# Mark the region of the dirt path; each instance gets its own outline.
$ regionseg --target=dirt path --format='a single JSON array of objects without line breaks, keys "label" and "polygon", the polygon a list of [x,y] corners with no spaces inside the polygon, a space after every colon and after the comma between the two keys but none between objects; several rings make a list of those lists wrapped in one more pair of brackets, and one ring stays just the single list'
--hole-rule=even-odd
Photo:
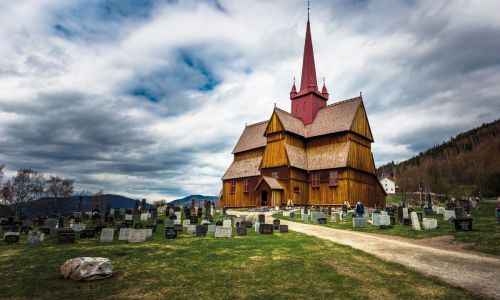
[{"label": "dirt path", "polygon": [[397,238],[365,233],[336,229],[281,220],[281,224],[287,224],[290,230],[299,232],[355,248],[374,255],[386,261],[399,263],[424,274],[437,277],[446,282],[489,297],[500,299],[500,259],[494,256],[481,254],[469,251],[456,251],[432,246],[432,244],[426,245],[404,238]]}]

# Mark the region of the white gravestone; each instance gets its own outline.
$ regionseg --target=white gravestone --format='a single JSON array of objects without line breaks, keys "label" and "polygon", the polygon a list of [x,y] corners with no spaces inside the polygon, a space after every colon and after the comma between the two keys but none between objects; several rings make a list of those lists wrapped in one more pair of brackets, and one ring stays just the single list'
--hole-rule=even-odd
[{"label": "white gravestone", "polygon": [[366,227],[367,225],[367,219],[365,218],[354,218],[352,219],[353,221],[353,227]]},{"label": "white gravestone", "polygon": [[177,220],[181,220],[181,212],[175,212],[175,214],[177,218]]},{"label": "white gravestone", "polygon": [[210,224],[210,221],[206,220],[202,220],[200,224],[203,225],[208,224],[206,225]]},{"label": "white gravestone", "polygon": [[190,224],[190,220],[185,220],[182,222],[183,228],[187,228]]},{"label": "white gravestone", "polygon": [[216,225],[208,225],[208,233],[215,233],[216,227]]},{"label": "white gravestone", "polygon": [[422,221],[423,229],[425,230],[429,230],[436,229],[437,227],[437,219],[433,218],[423,218],[423,223]]},{"label": "white gravestone", "polygon": [[130,214],[126,214],[125,216],[125,220],[128,221],[129,220],[133,220],[133,216]]},{"label": "white gravestone", "polygon": [[216,227],[215,236],[217,238],[222,238],[226,237],[230,238],[232,235],[232,228],[230,227]]},{"label": "white gravestone", "polygon": [[283,217],[289,217],[290,215],[290,211],[283,211]]},{"label": "white gravestone", "polygon": [[100,238],[100,242],[113,242],[114,230],[113,228],[102,228]]},{"label": "white gravestone", "polygon": [[333,213],[332,212],[331,218],[331,222],[337,222],[337,214]]},{"label": "white gravestone", "polygon": [[130,243],[146,242],[146,230],[144,229],[131,229],[129,234],[128,241]]},{"label": "white gravestone", "polygon": [[122,241],[126,241],[128,240],[131,228],[121,228],[119,232],[119,236],[118,240]]},{"label": "white gravestone", "polygon": [[80,232],[86,229],[86,225],[82,223],[75,223],[74,225],[73,223],[73,227],[72,229],[76,232]]},{"label": "white gravestone", "polygon": [[380,217],[380,224],[378,225],[383,226],[387,226],[391,225],[390,216],[387,214],[381,214]]},{"label": "white gravestone", "polygon": [[404,207],[406,208],[403,208],[403,219],[409,219],[409,213],[408,208]]},{"label": "white gravestone", "polygon": [[443,207],[437,207],[436,209],[436,213],[439,214],[444,214],[445,210],[445,208]]},{"label": "white gravestone", "polygon": [[230,220],[223,220],[223,227],[232,227],[232,221]]},{"label": "white gravestone", "polygon": [[308,221],[309,215],[307,214],[302,214],[302,221]]},{"label": "white gravestone", "polygon": [[447,221],[452,218],[454,219],[456,218],[455,211],[453,210],[445,210],[443,216],[444,221]]},{"label": "white gravestone", "polygon": [[379,213],[372,213],[372,225],[375,226],[380,226],[380,222],[381,216]]},{"label": "white gravestone", "polygon": [[140,220],[143,221],[147,221],[148,220],[148,216],[147,213],[141,213],[141,215]]},{"label": "white gravestone", "polygon": [[148,238],[152,236],[152,229],[145,229],[146,233],[146,238]]},{"label": "white gravestone", "polygon": [[109,211],[110,215],[114,215],[115,213],[115,209],[111,208],[110,209],[110,213]]},{"label": "white gravestone", "polygon": [[196,225],[188,225],[187,228],[187,233],[190,234],[195,234],[196,232]]},{"label": "white gravestone", "polygon": [[315,222],[317,221],[317,219],[321,218],[325,218],[325,216],[323,212],[312,212],[311,215],[311,220]]},{"label": "white gravestone", "polygon": [[177,220],[172,220],[174,221],[174,225],[180,225],[181,224],[181,220],[179,219],[175,219]]},{"label": "white gravestone", "polygon": [[416,212],[411,212],[411,219],[413,231],[414,230],[420,231],[421,230],[420,225],[417,214]]}]

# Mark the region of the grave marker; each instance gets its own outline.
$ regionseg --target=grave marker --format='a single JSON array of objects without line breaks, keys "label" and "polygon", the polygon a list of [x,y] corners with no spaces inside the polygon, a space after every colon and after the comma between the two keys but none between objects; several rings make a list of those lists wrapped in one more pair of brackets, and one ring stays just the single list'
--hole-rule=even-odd
[{"label": "grave marker", "polygon": [[100,238],[100,242],[113,242],[114,233],[114,229],[112,228],[103,228],[101,231]]},{"label": "grave marker", "polygon": [[302,214],[302,221],[308,221],[309,215],[307,214]]},{"label": "grave marker", "polygon": [[125,221],[132,221],[133,219],[133,215],[129,214],[126,214],[125,217]]},{"label": "grave marker", "polygon": [[444,210],[443,217],[444,221],[447,221],[451,219],[456,219],[456,217],[455,210]]},{"label": "grave marker", "polygon": [[147,238],[151,237],[153,232],[152,229],[148,228],[149,229],[144,229],[146,233],[146,238]]},{"label": "grave marker", "polygon": [[172,239],[177,238],[177,231],[175,227],[167,227],[165,230],[165,237],[168,239]]},{"label": "grave marker", "polygon": [[196,230],[196,226],[198,225],[188,225],[187,228],[187,233],[190,234],[195,234]]},{"label": "grave marker", "polygon": [[130,231],[132,229],[128,228],[120,228],[118,241],[127,241],[129,237]]},{"label": "grave marker", "polygon": [[4,236],[4,242],[9,244],[18,243],[19,241],[19,232],[6,232]]},{"label": "grave marker", "polygon": [[353,227],[355,228],[362,227],[367,227],[367,219],[363,218],[354,218],[352,219],[353,223]]},{"label": "grave marker", "polygon": [[420,225],[417,214],[416,212],[411,212],[411,221],[413,230],[421,231]]},{"label": "grave marker", "polygon": [[379,213],[372,213],[372,225],[375,226],[380,226],[381,224],[380,225],[381,214]]},{"label": "grave marker", "polygon": [[146,230],[144,229],[130,229],[129,237],[128,238],[128,242],[131,243],[145,242],[146,240]]},{"label": "grave marker", "polygon": [[208,233],[215,233],[216,227],[216,225],[208,225],[207,229]]},{"label": "grave marker", "polygon": [[216,227],[215,236],[217,238],[231,238],[232,234],[232,228],[230,227]]},{"label": "grave marker", "polygon": [[273,234],[274,227],[273,224],[260,224],[259,229],[259,233],[262,234]]},{"label": "grave marker", "polygon": [[72,229],[76,232],[81,232],[81,231],[86,229],[86,225],[83,223],[75,223],[74,225],[73,223],[73,227]]},{"label": "grave marker", "polygon": [[221,226],[226,227],[232,227],[232,221],[230,220],[223,220],[223,225]]},{"label": "grave marker", "polygon": [[437,219],[433,218],[423,218],[422,225],[423,229],[425,230],[429,230],[436,229],[438,224],[437,221]]}]

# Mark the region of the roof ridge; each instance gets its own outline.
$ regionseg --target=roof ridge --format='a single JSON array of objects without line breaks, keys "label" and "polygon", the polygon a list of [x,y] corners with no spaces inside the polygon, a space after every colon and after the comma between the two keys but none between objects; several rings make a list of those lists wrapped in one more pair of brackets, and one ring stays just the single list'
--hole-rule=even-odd
[{"label": "roof ridge", "polygon": [[337,102],[330,104],[322,108],[320,109],[322,109],[338,105],[342,104],[356,100],[360,99],[361,101],[361,97],[360,96],[356,96],[358,97],[355,97],[347,99]]},{"label": "roof ridge", "polygon": [[267,120],[263,120],[265,121],[262,121],[248,125],[245,126],[248,127],[246,128],[255,126],[259,125],[270,122]]},{"label": "roof ridge", "polygon": [[302,121],[303,120],[298,117],[293,115],[293,114],[282,109],[277,107],[275,107],[275,110],[278,110],[287,114],[292,117],[293,117],[302,122]]}]

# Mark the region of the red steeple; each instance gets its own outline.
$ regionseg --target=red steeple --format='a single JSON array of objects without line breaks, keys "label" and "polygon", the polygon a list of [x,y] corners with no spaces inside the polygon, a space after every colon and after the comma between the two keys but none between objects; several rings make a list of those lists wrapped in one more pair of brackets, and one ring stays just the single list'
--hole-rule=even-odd
[{"label": "red steeple", "polygon": [[302,73],[301,82],[301,86],[300,90],[308,89],[309,88],[317,90],[317,83],[315,66],[313,48],[310,27],[310,22],[308,16],[306,31],[303,59]]},{"label": "red steeple", "polygon": [[323,88],[321,92],[318,90],[316,74],[314,57],[309,18],[309,12],[307,23],[303,57],[302,74],[300,89],[297,94],[294,84],[290,93],[290,97],[292,104],[292,115],[300,118],[305,125],[311,124],[314,120],[318,111],[322,108],[326,106],[329,96],[325,85],[323,83]]}]

